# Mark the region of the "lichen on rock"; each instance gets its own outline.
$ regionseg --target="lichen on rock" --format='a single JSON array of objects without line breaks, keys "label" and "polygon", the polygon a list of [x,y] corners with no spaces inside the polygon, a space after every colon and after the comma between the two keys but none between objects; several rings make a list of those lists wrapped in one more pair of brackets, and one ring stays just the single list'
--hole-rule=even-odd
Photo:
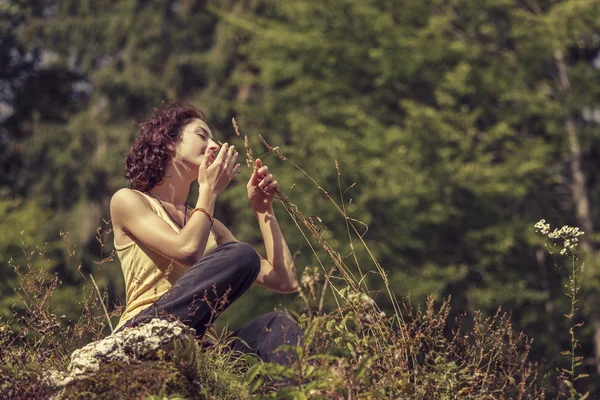
[{"label": "lichen on rock", "polygon": [[165,359],[176,346],[176,342],[183,343],[195,340],[195,330],[178,321],[169,322],[158,318],[154,318],[146,324],[127,328],[103,339],[89,344],[80,349],[76,350],[72,353],[69,368],[69,375],[63,380],[62,386],[74,380],[83,378],[98,371],[101,365],[115,362],[128,363],[140,361]]}]

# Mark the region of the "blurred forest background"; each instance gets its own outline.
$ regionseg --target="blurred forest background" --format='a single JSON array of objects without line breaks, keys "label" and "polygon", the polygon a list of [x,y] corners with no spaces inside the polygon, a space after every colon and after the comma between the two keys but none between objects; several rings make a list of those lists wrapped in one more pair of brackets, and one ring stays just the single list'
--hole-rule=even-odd
[{"label": "blurred forest background", "polygon": [[[556,268],[566,260],[548,254],[532,225],[543,217],[556,228],[568,223],[585,231],[580,249],[585,260],[580,318],[586,322],[580,330],[586,391],[600,392],[600,259],[599,255],[600,147],[600,1],[594,0],[178,0],[12,0],[0,2],[0,317],[10,319],[18,278],[8,260],[25,266],[27,253],[42,245],[51,262],[38,265],[58,274],[63,282],[52,301],[67,321],[78,321],[83,292],[91,290],[89,273],[106,289],[111,303],[124,304],[124,284],[118,260],[96,263],[113,251],[113,234],[106,235],[104,248],[97,241],[98,232],[110,228],[108,203],[115,190],[128,186],[121,169],[139,123],[163,100],[182,98],[203,109],[217,138],[241,146],[230,123],[234,116],[258,155],[263,152],[258,133],[308,172],[340,203],[335,159],[339,163],[347,213],[369,226],[365,239],[388,275],[396,295],[419,305],[429,293],[439,300],[451,295],[454,315],[480,310],[491,316],[500,306],[511,313],[515,328],[534,338],[532,356],[550,380],[569,361],[559,353],[570,345],[567,322],[568,300],[563,293],[568,268]],[[344,255],[351,252],[345,221],[319,190],[294,167],[269,154],[264,159],[285,193],[305,215],[318,215],[327,227],[324,237]],[[238,238],[264,252],[244,188],[250,171],[246,169],[219,198],[216,214]],[[279,306],[297,309],[297,299],[254,287],[218,321],[233,328]],[[318,265],[311,249],[282,207],[274,206],[300,274],[305,267]],[[358,251],[357,256],[362,272],[374,269],[368,254]],[[375,274],[368,274],[371,288],[383,287]],[[383,308],[390,305],[383,293],[374,297]]]}]

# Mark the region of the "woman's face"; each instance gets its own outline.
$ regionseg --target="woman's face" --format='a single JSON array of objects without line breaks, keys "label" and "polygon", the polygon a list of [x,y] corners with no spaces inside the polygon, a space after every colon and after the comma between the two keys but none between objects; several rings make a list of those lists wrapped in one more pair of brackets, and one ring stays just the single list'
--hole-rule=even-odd
[{"label": "woman's face", "polygon": [[182,133],[181,140],[176,147],[174,161],[182,161],[186,163],[191,164],[197,168],[201,163],[205,152],[208,151],[212,154],[209,164],[214,160],[220,147],[215,141],[212,132],[206,123],[200,119],[196,119],[187,124]]}]

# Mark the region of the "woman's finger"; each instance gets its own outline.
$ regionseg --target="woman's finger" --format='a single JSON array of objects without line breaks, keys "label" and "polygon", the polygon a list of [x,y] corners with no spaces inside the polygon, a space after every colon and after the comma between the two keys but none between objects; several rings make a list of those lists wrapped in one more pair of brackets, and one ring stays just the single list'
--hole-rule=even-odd
[{"label": "woman's finger", "polygon": [[259,174],[263,176],[267,176],[268,172],[268,167],[266,166],[262,166],[264,167],[261,167],[258,171]]},{"label": "woman's finger", "polygon": [[259,183],[259,187],[264,187],[270,184],[273,180],[273,176],[270,174],[269,174]]},{"label": "woman's finger", "polygon": [[278,188],[278,184],[277,181],[274,181],[268,185],[267,188],[270,190]]},{"label": "woman's finger", "polygon": [[228,156],[230,157],[235,153],[236,153],[235,149],[235,145],[231,145],[228,150]]},{"label": "woman's finger", "polygon": [[233,145],[229,146],[226,153],[224,157],[224,161],[223,162],[225,167],[229,169],[233,166],[232,159],[233,155],[235,152],[235,147],[236,146]]},{"label": "woman's finger", "polygon": [[238,152],[234,152],[231,156],[228,161],[231,165],[232,169],[239,155]]},{"label": "woman's finger", "polygon": [[224,143],[221,148],[214,162],[212,163],[219,163],[217,164],[223,163],[225,156],[228,150],[228,144],[226,143]]},{"label": "woman's finger", "polygon": [[239,152],[235,152],[228,161],[228,168],[231,175],[235,174],[234,173],[234,170],[238,164],[236,164],[237,159],[239,154],[237,153]]},{"label": "woman's finger", "polygon": [[202,169],[206,169],[209,165],[210,153],[211,152],[207,150],[204,154],[201,162],[200,167]]},{"label": "woman's finger", "polygon": [[253,169],[252,175],[251,176],[247,184],[247,187],[257,186],[256,185],[259,179],[257,169]]}]

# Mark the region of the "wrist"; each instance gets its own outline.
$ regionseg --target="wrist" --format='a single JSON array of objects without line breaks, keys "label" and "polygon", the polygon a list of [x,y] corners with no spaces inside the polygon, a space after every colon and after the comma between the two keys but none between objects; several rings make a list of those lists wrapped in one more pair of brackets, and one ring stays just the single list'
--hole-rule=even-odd
[{"label": "wrist", "polygon": [[253,207],[253,211],[256,217],[257,216],[267,214],[274,215],[274,213],[272,205],[270,205],[268,206],[259,208],[255,207]]},{"label": "wrist", "polygon": [[205,191],[200,191],[196,203],[195,208],[203,208],[212,214],[214,214],[214,208],[217,198],[217,194],[211,191],[203,190]]}]

